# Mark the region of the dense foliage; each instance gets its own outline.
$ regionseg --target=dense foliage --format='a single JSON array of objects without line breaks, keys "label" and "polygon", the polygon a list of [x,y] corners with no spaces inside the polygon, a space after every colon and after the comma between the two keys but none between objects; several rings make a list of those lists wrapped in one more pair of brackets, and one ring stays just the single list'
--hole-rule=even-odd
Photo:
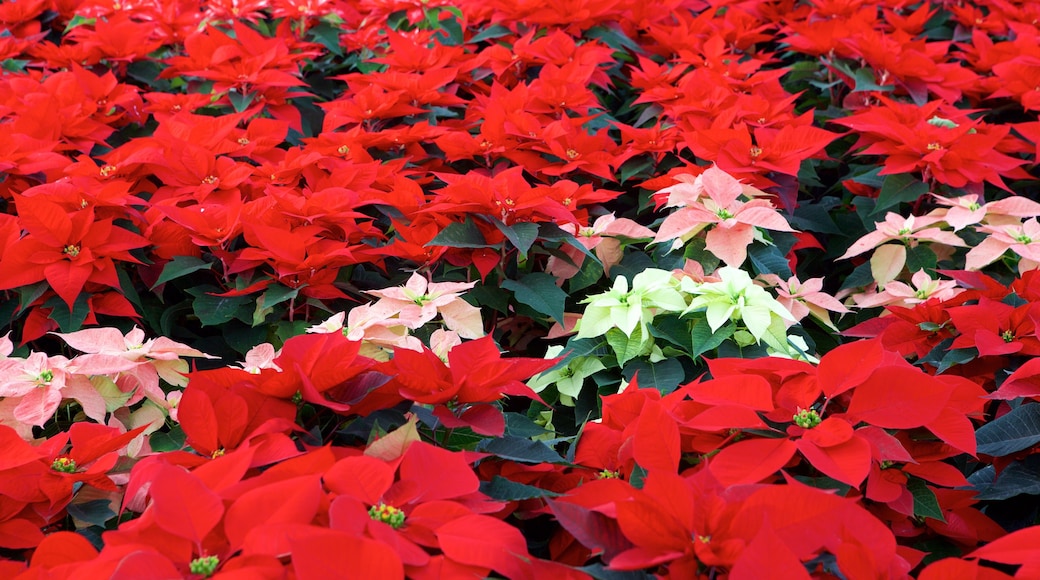
[{"label": "dense foliage", "polygon": [[1034,578],[1040,576],[1040,403],[1040,185],[1040,4],[1027,0],[982,0],[971,3],[906,0],[529,0],[21,0],[0,4],[0,408],[0,571],[4,578],[329,578],[545,578]]}]

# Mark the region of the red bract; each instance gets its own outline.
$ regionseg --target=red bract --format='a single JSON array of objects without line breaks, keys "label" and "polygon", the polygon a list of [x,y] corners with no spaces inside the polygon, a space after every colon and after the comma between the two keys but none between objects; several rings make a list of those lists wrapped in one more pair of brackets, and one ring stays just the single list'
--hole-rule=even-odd
[{"label": "red bract", "polygon": [[189,383],[178,405],[178,415],[189,446],[204,456],[215,457],[243,446],[254,448],[253,465],[264,465],[283,460],[298,453],[295,445],[288,436],[295,428],[296,406],[289,402],[266,394],[257,386],[254,375],[235,369],[194,372],[189,377]]},{"label": "red bract", "polygon": [[116,270],[115,260],[136,263],[140,261],[128,252],[148,245],[148,240],[128,230],[114,225],[112,219],[95,220],[93,208],[88,208],[70,214],[53,202],[37,197],[19,197],[16,201],[21,223],[28,234],[9,246],[0,260],[0,267],[6,274],[0,281],[0,289],[12,289],[46,280],[58,295],[71,307],[86,284],[91,283],[118,289],[120,285]]}]

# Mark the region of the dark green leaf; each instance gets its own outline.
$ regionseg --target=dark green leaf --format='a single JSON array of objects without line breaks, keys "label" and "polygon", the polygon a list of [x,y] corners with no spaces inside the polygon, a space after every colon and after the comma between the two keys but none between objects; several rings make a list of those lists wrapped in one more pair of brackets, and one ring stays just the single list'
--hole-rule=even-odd
[{"label": "dark green leaf", "polygon": [[859,68],[854,73],[854,77],[855,87],[852,92],[863,92],[868,91],[872,92],[879,91],[892,91],[895,86],[887,85],[878,85],[872,70],[868,68]]},{"label": "dark green leaf", "polygon": [[464,222],[457,222],[450,224],[442,231],[435,236],[426,246],[439,246],[463,248],[483,248],[489,246],[480,230],[472,220],[468,219]]},{"label": "dark green leaf", "polygon": [[471,38],[467,43],[478,43],[483,41],[506,36],[513,34],[511,30],[503,26],[497,24],[486,27],[479,33]]},{"label": "dark green leaf", "polygon": [[629,482],[635,489],[642,489],[647,473],[646,469],[642,468],[638,463],[634,463],[632,471],[629,477]]},{"label": "dark green leaf", "polygon": [[571,293],[574,293],[590,286],[600,281],[604,274],[604,268],[598,263],[591,260],[585,260],[579,268],[577,273],[568,280],[568,287]]},{"label": "dark green leaf", "polygon": [[497,475],[489,482],[482,482],[480,486],[480,491],[493,499],[504,501],[515,501],[539,498],[548,498],[561,496],[561,494],[529,485],[518,483]]},{"label": "dark green leaf", "polygon": [[98,526],[104,527],[107,521],[116,516],[116,514],[110,507],[110,501],[105,499],[98,499],[80,503],[72,503],[67,507],[68,512],[74,519]]},{"label": "dark green leaf", "polygon": [[1040,404],[1034,403],[1027,403],[1019,406],[1008,413],[982,426],[976,431],[977,447],[977,453],[1001,457],[1029,448],[1040,442]]},{"label": "dark green leaf", "polygon": [[561,324],[564,323],[565,302],[567,297],[566,293],[555,284],[556,278],[548,274],[536,272],[526,275],[519,280],[504,280],[501,287],[514,292],[514,296],[517,301],[530,307],[542,314],[548,315]]},{"label": "dark green leaf", "polygon": [[925,245],[918,245],[918,246],[907,249],[906,260],[906,267],[910,273],[915,273],[922,270],[930,272],[934,271],[937,265],[938,258],[932,249]]},{"label": "dark green leaf", "polygon": [[485,285],[477,285],[464,295],[465,300],[475,306],[484,307],[488,307],[504,314],[508,313],[509,303],[509,293],[502,288],[497,286]]},{"label": "dark green leaf", "polygon": [[929,489],[925,481],[912,476],[908,478],[907,489],[911,492],[914,502],[914,516],[921,518],[931,518],[945,523],[945,519],[941,508],[934,492]]},{"label": "dark green leaf", "polygon": [[543,442],[518,437],[506,436],[506,437],[482,440],[477,446],[477,450],[494,455],[500,458],[525,463],[547,463],[562,464],[567,462],[556,451]]},{"label": "dark green leaf", "polygon": [[530,438],[551,433],[535,423],[528,417],[515,412],[505,412],[504,414],[506,425],[506,435],[522,438]]},{"label": "dark green leaf", "polygon": [[759,274],[775,274],[785,279],[790,278],[792,274],[790,270],[788,261],[776,246],[754,243],[748,249],[748,255],[755,270]]},{"label": "dark green leaf", "polygon": [[539,228],[538,224],[527,222],[521,222],[508,226],[499,220],[492,218],[492,222],[512,244],[519,251],[521,259],[526,259],[527,253],[536,239],[538,238]]},{"label": "dark green leaf", "polygon": [[888,209],[903,203],[916,201],[919,197],[928,193],[929,189],[927,184],[910,174],[894,174],[885,177],[875,206],[871,215],[879,215]]},{"label": "dark green leaf", "polygon": [[343,56],[343,51],[341,46],[340,37],[343,31],[341,27],[325,22],[321,22],[307,30],[311,39],[321,44],[333,54],[337,56]]},{"label": "dark green leaf", "polygon": [[212,268],[213,264],[196,257],[190,256],[176,256],[165,264],[159,277],[151,287],[153,289],[162,284],[169,281],[186,275],[196,271]]},{"label": "dark green leaf", "polygon": [[681,363],[675,358],[669,358],[664,360],[653,363],[641,360],[633,361],[624,367],[623,374],[627,380],[632,380],[633,376],[638,376],[638,384],[640,388],[655,388],[663,394],[672,393],[685,378],[685,372]]},{"label": "dark green leaf", "polygon": [[68,333],[77,331],[81,328],[83,323],[90,312],[89,299],[89,295],[85,293],[81,293],[75,301],[71,310],[67,304],[59,297],[54,297],[46,301],[43,306],[53,308],[49,318],[57,322],[62,332]]},{"label": "dark green leaf", "polygon": [[1003,500],[1022,495],[1040,495],[1040,455],[1032,455],[1024,460],[1011,463],[997,477],[994,466],[989,466],[971,475],[968,479],[978,493],[976,500]]},{"label": "dark green leaf", "polygon": [[247,296],[216,296],[208,293],[220,291],[212,286],[201,286],[203,287],[191,288],[186,291],[196,298],[192,303],[193,311],[203,325],[207,326],[223,324],[239,316],[239,311],[244,308],[249,308],[253,300]]},{"label": "dark green leaf", "polygon": [[646,571],[621,571],[608,569],[602,564],[596,563],[577,569],[587,574],[596,580],[651,580],[656,577]]},{"label": "dark green leaf", "polygon": [[228,91],[227,95],[235,111],[240,113],[245,111],[252,103],[256,95],[255,91],[244,94],[236,90],[233,89]]},{"label": "dark green leaf", "polygon": [[948,351],[942,358],[937,366],[937,373],[940,374],[954,366],[968,363],[976,358],[978,353],[976,348],[966,348],[962,349],[956,349]]},{"label": "dark green leaf", "polygon": [[149,444],[153,451],[158,452],[168,452],[180,450],[183,448],[185,441],[185,434],[179,425],[171,428],[169,432],[159,431],[152,434],[149,438]]},{"label": "dark green leaf", "polygon": [[656,338],[664,339],[682,350],[688,354],[694,350],[690,328],[688,321],[684,320],[673,314],[657,316],[648,327],[650,334]]},{"label": "dark green leaf", "polygon": [[719,346],[735,332],[736,326],[732,323],[728,323],[722,327],[716,332],[712,332],[705,318],[695,320],[691,333],[691,337],[694,348],[692,355],[695,358],[706,352],[713,350]]}]

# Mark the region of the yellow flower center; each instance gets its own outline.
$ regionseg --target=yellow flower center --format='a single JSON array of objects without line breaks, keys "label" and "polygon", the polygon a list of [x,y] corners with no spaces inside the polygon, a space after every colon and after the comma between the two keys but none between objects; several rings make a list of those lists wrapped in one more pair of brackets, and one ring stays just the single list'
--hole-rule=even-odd
[{"label": "yellow flower center", "polygon": [[369,510],[369,514],[372,519],[378,521],[385,523],[396,529],[400,528],[405,523],[405,515],[403,511],[397,508],[381,502],[378,506],[372,506]]}]

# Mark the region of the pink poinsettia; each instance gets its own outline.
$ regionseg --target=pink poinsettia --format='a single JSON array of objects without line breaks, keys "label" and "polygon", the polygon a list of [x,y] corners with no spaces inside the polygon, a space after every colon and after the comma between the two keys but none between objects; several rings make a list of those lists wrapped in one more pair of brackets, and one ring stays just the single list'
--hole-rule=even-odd
[{"label": "pink poinsettia", "polygon": [[893,306],[910,307],[915,304],[921,303],[933,298],[943,301],[948,300],[963,291],[954,280],[934,280],[923,269],[913,274],[910,284],[894,281],[887,283],[881,291],[855,294],[851,297],[859,308],[867,308],[885,306]]},{"label": "pink poinsettia", "polygon": [[86,377],[73,371],[69,360],[61,356],[48,357],[45,353],[33,352],[26,358],[7,358],[0,360],[0,395],[6,403],[13,406],[10,419],[24,425],[41,426],[51,419],[64,399],[76,399],[88,417],[100,422],[104,421],[106,410],[104,399]]},{"label": "pink poinsettia", "polygon": [[381,298],[394,308],[399,309],[398,317],[401,323],[410,328],[415,329],[432,320],[439,314],[449,330],[457,331],[462,338],[473,339],[483,336],[483,325],[479,309],[464,301],[461,297],[463,292],[474,287],[476,282],[461,283],[456,282],[432,283],[417,273],[413,273],[404,286],[370,291],[368,293]]},{"label": "pink poinsettia", "polygon": [[216,358],[165,337],[144,340],[145,333],[136,327],[124,336],[117,328],[92,328],[70,333],[54,333],[73,348],[87,354],[75,358],[73,371],[86,375],[118,374],[116,381],[125,392],[139,388],[126,404],[132,404],[142,397],[146,397],[158,404],[165,405],[166,395],[159,385],[160,377],[170,385],[183,387],[188,383],[185,375],[189,370],[188,363],[181,357]]},{"label": "pink poinsettia", "polygon": [[977,230],[991,234],[967,253],[965,269],[970,270],[977,270],[1002,257],[1009,249],[1022,258],[1019,264],[1020,272],[1040,267],[1040,224],[1035,217],[1015,225],[985,226],[979,226]]},{"label": "pink poinsettia", "polygon": [[823,278],[812,278],[802,282],[795,275],[785,281],[774,274],[760,276],[765,281],[775,286],[777,294],[777,301],[789,311],[796,320],[800,321],[810,314],[829,328],[837,330],[830,318],[829,311],[843,314],[851,311],[833,296],[823,292]]},{"label": "pink poinsettia", "polygon": [[[609,274],[610,268],[620,262],[623,256],[622,243],[618,236],[635,239],[654,238],[655,232],[627,218],[618,218],[612,213],[597,218],[591,226],[580,228],[572,223],[561,224],[560,228],[575,236],[579,243],[588,250],[593,250],[603,266],[604,272]],[[549,258],[546,269],[562,281],[573,277],[579,270],[586,256],[580,249],[569,246],[565,246],[561,249],[573,264],[556,257]]]},{"label": "pink poinsettia", "polygon": [[669,192],[667,207],[680,207],[663,221],[653,242],[658,243],[676,239],[688,239],[712,225],[706,236],[706,249],[730,266],[739,267],[747,258],[747,248],[755,239],[756,227],[778,231],[794,231],[768,200],[758,199],[744,201],[740,198],[756,191],[713,165],[691,181],[687,178],[681,179],[679,184],[658,192]]},{"label": "pink poinsettia", "polygon": [[987,203],[982,200],[980,195],[974,194],[969,194],[953,198],[949,198],[933,194],[933,196],[940,205],[947,206],[932,211],[927,215],[941,218],[957,231],[971,225],[984,222],[988,225],[994,226],[1004,224],[1016,224],[1020,222],[1020,218],[1026,218],[1040,216],[1040,204],[1022,196],[1013,196],[1003,199]]}]

